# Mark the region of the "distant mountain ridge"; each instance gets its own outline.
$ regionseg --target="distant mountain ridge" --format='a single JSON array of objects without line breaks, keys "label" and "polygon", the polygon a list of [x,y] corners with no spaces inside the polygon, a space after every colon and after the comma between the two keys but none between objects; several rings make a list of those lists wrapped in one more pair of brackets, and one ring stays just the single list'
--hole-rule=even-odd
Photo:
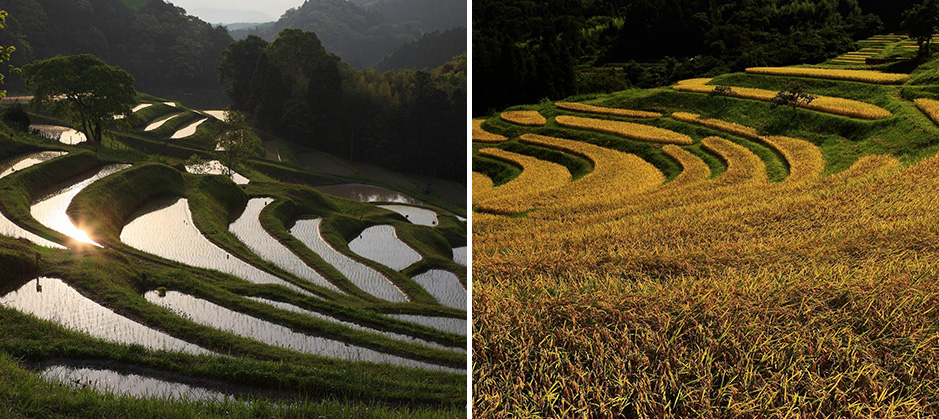
[{"label": "distant mountain ridge", "polygon": [[380,0],[371,2],[336,0],[307,0],[300,7],[288,10],[278,21],[262,24],[256,27],[230,30],[234,39],[243,39],[249,35],[256,35],[271,42],[284,28],[294,28],[315,32],[325,48],[356,68],[369,68],[375,66],[401,46],[420,40],[423,35],[435,31],[442,31],[466,24],[466,2],[462,0]]}]

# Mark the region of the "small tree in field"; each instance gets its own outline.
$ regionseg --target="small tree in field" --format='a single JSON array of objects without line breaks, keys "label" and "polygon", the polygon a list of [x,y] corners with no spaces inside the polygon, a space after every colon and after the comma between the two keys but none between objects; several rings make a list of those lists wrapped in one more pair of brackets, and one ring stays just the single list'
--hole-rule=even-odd
[{"label": "small tree in field", "polygon": [[[735,93],[730,86],[718,85],[712,90],[708,93],[707,97],[710,101],[711,98],[720,97],[726,98],[733,97]],[[724,111],[731,103],[729,99],[723,99],[722,105],[718,112],[719,113]]]},{"label": "small tree in field", "polygon": [[771,108],[774,109],[781,106],[785,107],[787,106],[792,108],[793,113],[790,119],[790,123],[794,120],[797,115],[797,108],[806,106],[816,99],[818,97],[804,91],[804,87],[800,85],[792,85],[787,89],[777,92],[776,96],[771,99]]},{"label": "small tree in field", "polygon": [[212,134],[214,139],[216,154],[218,159],[226,169],[226,175],[231,177],[236,168],[252,157],[259,155],[261,147],[261,141],[252,131],[243,114],[229,109],[226,113],[227,123],[217,125]]},{"label": "small tree in field", "polygon": [[90,142],[100,144],[109,124],[115,123],[114,115],[130,116],[131,112],[130,104],[136,103],[135,79],[123,69],[109,65],[100,59],[88,54],[71,56],[61,56],[34,62],[25,66],[23,72],[28,86],[35,93],[32,103],[35,108],[48,107],[54,112],[60,114],[69,119],[75,129],[83,133]]},{"label": "small tree in field", "polygon": [[[11,55],[15,51],[15,47],[11,46],[3,47],[5,46],[0,46],[0,63],[4,62],[9,60]],[[0,29],[4,29],[7,15],[7,12],[3,10],[0,10]],[[6,96],[6,90],[0,90],[0,101]],[[0,86],[4,83],[5,78],[4,74],[0,73]]]},{"label": "small tree in field", "polygon": [[928,57],[931,53],[930,48],[932,38],[939,26],[939,0],[924,0],[920,3],[915,5],[910,9],[904,12],[904,19],[901,25],[907,32],[910,37],[916,40],[918,47],[918,55],[922,57]]}]

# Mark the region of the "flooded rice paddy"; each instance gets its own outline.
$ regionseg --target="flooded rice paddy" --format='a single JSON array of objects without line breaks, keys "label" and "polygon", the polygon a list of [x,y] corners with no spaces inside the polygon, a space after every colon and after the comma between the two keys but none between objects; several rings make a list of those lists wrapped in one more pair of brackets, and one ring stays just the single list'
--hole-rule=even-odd
[{"label": "flooded rice paddy", "polygon": [[79,388],[89,388],[102,392],[123,396],[129,396],[139,398],[171,399],[195,401],[209,400],[214,401],[233,400],[232,396],[206,388],[193,386],[181,383],[166,381],[159,379],[131,373],[123,373],[111,370],[85,367],[76,367],[64,365],[52,365],[42,370],[40,374],[44,379]]},{"label": "flooded rice paddy", "polygon": [[101,248],[101,245],[92,241],[86,232],[75,226],[67,215],[66,210],[74,197],[87,186],[107,176],[129,167],[127,164],[112,164],[102,168],[92,176],[71,184],[39,200],[32,205],[30,211],[32,216],[43,225],[83,243],[89,243]]},{"label": "flooded rice paddy", "polygon": [[459,247],[457,248],[453,248],[453,260],[460,265],[467,266],[468,251],[467,247]]},{"label": "flooded rice paddy", "polygon": [[52,140],[58,141],[61,143],[69,145],[75,145],[87,141],[87,137],[83,133],[68,127],[53,125],[34,124],[29,127],[32,132]]},{"label": "flooded rice paddy", "polygon": [[229,231],[234,235],[253,252],[262,258],[295,275],[316,285],[322,286],[334,291],[341,292],[339,288],[325,279],[318,273],[307,265],[297,256],[264,229],[260,222],[260,213],[269,203],[273,202],[273,198],[254,198],[249,200],[245,209],[240,217],[229,226]]},{"label": "flooded rice paddy", "polygon": [[[65,152],[59,152],[50,151],[29,154],[8,159],[0,163],[0,179],[21,170],[28,168],[36,164],[47,161],[65,154]],[[8,219],[0,211],[0,235],[15,238],[22,238],[40,246],[61,249],[65,249],[65,247],[41,237],[21,227]]]},{"label": "flooded rice paddy", "polygon": [[342,184],[340,185],[334,185],[313,187],[319,192],[361,202],[389,202],[416,205],[423,205],[424,203],[411,197],[396,191],[381,187],[363,184]]},{"label": "flooded rice paddy", "polygon": [[282,348],[344,360],[377,362],[417,368],[455,372],[464,372],[457,369],[413,360],[352,345],[339,341],[295,332],[289,328],[253,317],[180,292],[168,291],[162,298],[154,290],[144,295],[148,301],[174,311],[194,322]]},{"label": "flooded rice paddy", "polygon": [[400,320],[408,322],[422,325],[443,331],[455,334],[463,335],[467,335],[467,320],[458,318],[428,316],[408,314],[387,314],[387,316]]},{"label": "flooded rice paddy", "polygon": [[141,103],[132,108],[132,113],[135,113],[139,111],[154,105],[151,103]]},{"label": "flooded rice paddy", "polygon": [[466,290],[457,276],[451,272],[440,270],[430,270],[422,274],[416,276],[412,279],[420,285],[441,304],[450,307],[462,310],[466,310]]},{"label": "flooded rice paddy", "polygon": [[173,114],[153,122],[146,127],[145,130],[147,132],[155,130],[159,128],[171,119],[183,115],[182,112],[178,114]]},{"label": "flooded rice paddy", "polygon": [[202,112],[203,113],[207,115],[211,116],[220,121],[227,122],[226,111],[222,110],[207,110]]},{"label": "flooded rice paddy", "polygon": [[189,137],[195,133],[199,125],[200,125],[209,119],[205,118],[191,124],[179,130],[171,136],[171,139],[179,139]]},{"label": "flooded rice paddy", "polygon": [[350,250],[363,257],[377,262],[399,271],[422,259],[421,255],[398,238],[394,228],[389,225],[380,225],[367,228],[356,238],[349,243]]},{"label": "flooded rice paddy", "polygon": [[[213,160],[200,164],[186,166],[187,173],[198,174],[227,175],[227,168],[222,163],[217,160]],[[234,183],[241,185],[245,185],[251,181],[244,176],[234,171],[232,171],[230,176]]]},{"label": "flooded rice paddy", "polygon": [[320,226],[321,219],[299,220],[289,232],[325,261],[334,267],[359,288],[375,296],[386,300],[400,302],[407,301],[407,297],[387,278],[377,271],[347,256],[336,250],[326,242],[321,235]]},{"label": "flooded rice paddy", "polygon": [[25,284],[18,289],[0,297],[0,305],[33,315],[41,319],[54,322],[66,328],[88,334],[96,338],[123,344],[138,344],[154,350],[180,351],[192,354],[210,354],[207,350],[148,327],[115,313],[82,295],[60,279],[48,278],[39,278]]},{"label": "flooded rice paddy", "polygon": [[465,352],[465,348],[458,348],[446,346],[416,338],[412,336],[375,329],[339,319],[317,312],[304,309],[291,304],[266,299],[257,297],[246,297],[249,299],[284,310],[313,317],[319,319],[339,324],[354,329],[382,335],[397,340],[415,343],[436,348]]},{"label": "flooded rice paddy", "polygon": [[261,270],[218,247],[204,236],[193,223],[187,199],[174,197],[161,197],[148,202],[131,217],[131,221],[123,228],[120,238],[123,243],[142,251],[192,266],[216,270],[233,275],[256,284],[278,284],[309,296],[315,295],[284,280]]},{"label": "flooded rice paddy", "polygon": [[390,204],[388,205],[377,205],[380,207],[400,214],[414,224],[435,227],[439,224],[437,213],[431,210],[411,206]]}]

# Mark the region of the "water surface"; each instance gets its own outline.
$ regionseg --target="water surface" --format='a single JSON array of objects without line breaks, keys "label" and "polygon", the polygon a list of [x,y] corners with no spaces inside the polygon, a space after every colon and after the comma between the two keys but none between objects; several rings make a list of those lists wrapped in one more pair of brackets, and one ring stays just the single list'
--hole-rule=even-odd
[{"label": "water surface", "polygon": [[[205,174],[220,175],[226,175],[227,169],[219,160],[213,160],[199,164],[186,166],[187,172],[201,175]],[[233,182],[239,185],[249,184],[250,180],[244,176],[232,170],[231,175]]]},{"label": "water surface", "polygon": [[180,113],[178,114],[174,114],[167,116],[152,123],[148,125],[145,129],[146,132],[152,131],[157,129],[163,125],[169,120],[184,114]]},{"label": "water surface", "polygon": [[457,369],[413,360],[360,347],[339,341],[295,332],[289,328],[253,317],[180,292],[168,291],[164,297],[160,297],[154,290],[145,295],[148,301],[172,310],[197,323],[275,346],[306,353],[346,360],[385,363],[409,367],[454,372],[464,372]]},{"label": "water surface", "polygon": [[372,295],[389,301],[402,302],[408,301],[407,297],[386,277],[377,271],[337,251],[323,239],[320,229],[321,219],[299,220],[289,232],[325,261],[337,269],[356,286]]},{"label": "water surface", "polygon": [[349,243],[350,250],[363,257],[377,262],[399,271],[422,259],[421,255],[398,238],[394,227],[387,225],[380,225],[367,228],[356,238]]},{"label": "water surface", "polygon": [[423,205],[424,203],[411,197],[396,191],[385,188],[372,185],[360,184],[342,184],[340,185],[318,186],[313,188],[321,192],[327,194],[361,202],[391,202],[416,205]]},{"label": "water surface", "polygon": [[[50,151],[29,154],[8,159],[0,163],[0,178],[2,178],[16,172],[65,154],[65,152]],[[22,238],[40,246],[61,249],[65,249],[65,247],[41,237],[21,227],[10,220],[0,211],[0,235],[15,238]]]},{"label": "water surface", "polygon": [[195,133],[199,125],[200,125],[209,119],[205,118],[191,124],[179,130],[171,136],[171,139],[179,139],[191,136]]},{"label": "water surface", "polygon": [[413,280],[420,285],[441,304],[450,307],[462,310],[466,310],[466,290],[459,280],[458,276],[450,272],[442,270],[430,270],[422,274],[415,276]]},{"label": "water surface", "polygon": [[437,213],[431,210],[417,207],[402,205],[389,204],[387,205],[378,205],[378,206],[400,214],[414,224],[435,227],[439,224]]},{"label": "water surface", "polygon": [[387,316],[400,320],[426,326],[447,332],[462,335],[466,335],[467,331],[467,320],[457,318],[428,316],[408,314],[387,314]]},{"label": "water surface", "polygon": [[452,248],[453,254],[452,259],[457,263],[464,266],[467,266],[467,257],[468,249],[464,246],[465,247]]},{"label": "water surface", "polygon": [[234,235],[252,251],[263,259],[268,261],[289,272],[316,285],[322,286],[334,291],[341,292],[339,288],[325,279],[317,272],[306,264],[297,256],[264,229],[260,222],[260,212],[275,199],[271,198],[252,198],[248,202],[246,207],[241,216],[229,226],[229,231]]},{"label": "water surface", "polygon": [[150,328],[118,314],[85,297],[60,279],[42,277],[29,282],[0,298],[0,305],[33,315],[41,319],[54,322],[66,328],[84,333],[100,339],[122,344],[138,344],[154,350],[180,351],[192,354],[209,354],[210,352],[200,347]]},{"label": "water surface", "polygon": [[44,369],[40,374],[43,378],[79,389],[89,387],[97,391],[123,396],[128,396],[140,398],[173,399],[196,401],[209,400],[214,401],[233,400],[232,396],[206,388],[193,386],[130,373],[123,373],[107,369],[102,369],[61,365],[53,365]]},{"label": "water surface", "polygon": [[54,125],[34,124],[30,126],[30,130],[38,132],[42,136],[69,145],[75,145],[87,141],[87,137],[82,133],[74,129],[67,127]]}]

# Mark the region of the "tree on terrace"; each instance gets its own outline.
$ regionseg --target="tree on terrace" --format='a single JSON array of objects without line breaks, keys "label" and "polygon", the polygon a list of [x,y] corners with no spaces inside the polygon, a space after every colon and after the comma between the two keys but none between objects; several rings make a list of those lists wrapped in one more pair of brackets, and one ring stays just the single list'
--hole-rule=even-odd
[{"label": "tree on terrace", "polygon": [[926,0],[915,5],[904,13],[904,19],[902,25],[910,37],[916,40],[918,47],[918,55],[922,57],[928,57],[931,53],[930,49],[932,38],[939,26],[939,0]]},{"label": "tree on terrace", "polygon": [[83,133],[90,142],[100,144],[104,135],[117,116],[122,115],[126,117],[131,115],[131,104],[136,102],[135,80],[131,75],[118,67],[110,66],[99,58],[88,54],[68,56],[60,56],[28,64],[23,69],[23,74],[28,86],[35,94],[31,103],[36,108],[48,107],[51,111],[68,119],[75,129]]}]

